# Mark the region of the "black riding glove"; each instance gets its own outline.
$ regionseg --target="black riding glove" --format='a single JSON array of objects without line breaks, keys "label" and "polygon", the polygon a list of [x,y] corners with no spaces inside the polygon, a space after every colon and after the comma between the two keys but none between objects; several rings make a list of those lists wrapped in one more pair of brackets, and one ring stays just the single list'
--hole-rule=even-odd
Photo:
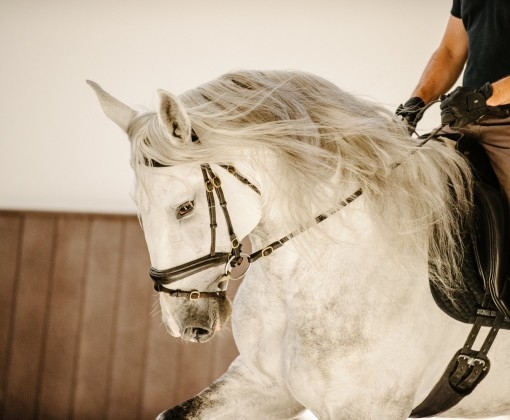
[{"label": "black riding glove", "polygon": [[399,105],[396,111],[396,115],[401,117],[414,129],[423,115],[419,113],[425,106],[424,102],[421,98],[417,97],[412,97],[403,104]]},{"label": "black riding glove", "polygon": [[441,102],[440,106],[441,112],[441,124],[460,128],[477,121],[478,119],[487,114],[489,108],[485,100],[492,96],[492,87],[490,83],[486,83],[481,87],[476,90],[464,87],[457,87],[453,92],[448,95],[441,97]]}]

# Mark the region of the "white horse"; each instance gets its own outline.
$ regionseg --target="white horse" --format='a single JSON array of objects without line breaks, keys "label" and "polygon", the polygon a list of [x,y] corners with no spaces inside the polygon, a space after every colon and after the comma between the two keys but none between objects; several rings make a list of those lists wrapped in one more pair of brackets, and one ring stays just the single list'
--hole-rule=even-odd
[{"label": "white horse", "polygon": [[[139,113],[115,99],[91,81],[106,114],[129,135],[137,183],[136,198],[153,268],[151,273],[159,293],[163,321],[171,335],[187,341],[205,342],[224,326],[232,311],[224,291],[231,277],[230,269],[243,259],[252,262],[233,302],[232,330],[240,355],[225,374],[194,398],[160,415],[160,419],[291,419],[308,409],[321,419],[404,419],[422,402],[442,374],[454,353],[462,346],[472,326],[451,319],[435,305],[429,286],[429,277],[447,293],[462,286],[459,268],[463,255],[459,240],[461,219],[470,212],[469,167],[456,152],[434,141],[420,148],[410,140],[404,127],[380,106],[356,98],[324,80],[305,73],[268,71],[230,73],[177,97],[160,90],[160,107],[157,113]],[[502,329],[489,354],[493,369],[475,391],[443,415],[450,417],[489,417],[510,413],[510,334]],[[257,252],[246,257],[238,242],[247,235]]]}]

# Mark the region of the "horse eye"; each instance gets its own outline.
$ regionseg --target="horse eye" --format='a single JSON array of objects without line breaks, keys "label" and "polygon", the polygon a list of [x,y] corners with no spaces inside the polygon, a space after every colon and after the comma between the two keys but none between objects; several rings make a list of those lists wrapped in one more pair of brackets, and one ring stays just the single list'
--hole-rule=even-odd
[{"label": "horse eye", "polygon": [[194,201],[187,201],[179,206],[177,210],[177,217],[178,219],[182,218],[190,213],[191,213],[194,208]]}]

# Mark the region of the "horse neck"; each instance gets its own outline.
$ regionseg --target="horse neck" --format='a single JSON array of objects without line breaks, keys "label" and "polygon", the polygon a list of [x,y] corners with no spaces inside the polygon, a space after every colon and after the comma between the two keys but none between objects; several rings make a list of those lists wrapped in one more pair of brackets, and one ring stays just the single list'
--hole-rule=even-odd
[{"label": "horse neck", "polygon": [[[269,293],[293,309],[294,315],[306,310],[323,306],[342,308],[343,322],[358,322],[360,317],[365,317],[358,308],[370,308],[371,313],[383,316],[379,309],[400,303],[422,305],[429,293],[426,252],[420,253],[398,241],[383,237],[377,227],[373,226],[367,214],[355,208],[345,209],[344,214],[337,214],[321,224],[322,232],[306,231],[287,242],[269,256],[256,262],[259,267],[251,271],[245,280],[246,289],[266,298]],[[251,237],[254,251],[261,249],[276,239],[272,231],[263,225],[259,225]]]}]

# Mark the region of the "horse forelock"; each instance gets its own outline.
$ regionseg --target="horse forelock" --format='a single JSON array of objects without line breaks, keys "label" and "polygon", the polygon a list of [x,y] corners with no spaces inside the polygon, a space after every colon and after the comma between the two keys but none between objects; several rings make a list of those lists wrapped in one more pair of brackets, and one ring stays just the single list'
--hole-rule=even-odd
[{"label": "horse forelock", "polygon": [[[306,73],[277,71],[260,72],[245,71],[228,74],[182,94],[180,98],[201,143],[177,147],[170,143],[154,112],[142,115],[133,121],[129,130],[133,148],[132,160],[135,171],[149,158],[165,164],[178,165],[184,162],[233,164],[248,157],[261,179],[265,210],[280,215],[282,229],[290,229],[309,223],[319,212],[333,208],[350,193],[361,187],[367,209],[389,235],[400,235],[418,249],[425,234],[435,234],[430,247],[431,277],[448,289],[455,286],[462,252],[459,239],[463,215],[470,211],[470,196],[464,185],[470,183],[469,168],[456,153],[440,144],[430,144],[413,154],[416,147],[410,140],[405,130],[389,111],[377,104],[357,98],[322,79]],[[397,169],[391,169],[395,162],[403,162]]]}]

